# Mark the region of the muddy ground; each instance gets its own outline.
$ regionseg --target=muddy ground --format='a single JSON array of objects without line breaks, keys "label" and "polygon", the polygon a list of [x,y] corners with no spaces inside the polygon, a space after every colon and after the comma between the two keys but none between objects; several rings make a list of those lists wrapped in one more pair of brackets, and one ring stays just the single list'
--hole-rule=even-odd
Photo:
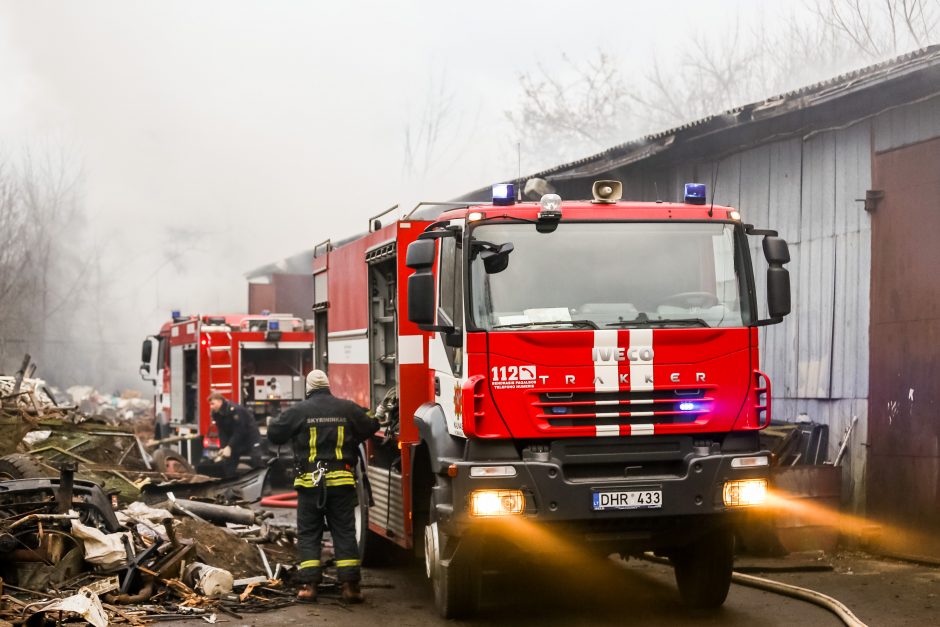
[{"label": "muddy ground", "polygon": [[[363,606],[344,606],[333,589],[324,590],[317,605],[298,605],[271,612],[234,618],[218,616],[229,625],[282,625],[327,624],[339,627],[373,624],[422,627],[434,625],[566,625],[738,625],[742,626],[841,625],[829,612],[803,602],[733,584],[726,605],[716,612],[693,611],[681,606],[670,567],[634,560],[627,562],[609,560],[586,572],[564,567],[554,570],[548,565],[520,564],[514,573],[487,576],[485,583],[485,603],[476,619],[467,621],[447,621],[439,618],[434,609],[433,598],[421,567],[413,562],[382,569],[366,569],[363,582],[367,601]],[[940,569],[891,560],[879,559],[860,553],[842,553],[835,556],[801,554],[778,560],[739,559],[738,565],[753,574],[818,590],[841,600],[869,625],[927,625],[940,623]],[[182,621],[164,625],[196,624]],[[830,570],[801,572],[822,567]]]}]

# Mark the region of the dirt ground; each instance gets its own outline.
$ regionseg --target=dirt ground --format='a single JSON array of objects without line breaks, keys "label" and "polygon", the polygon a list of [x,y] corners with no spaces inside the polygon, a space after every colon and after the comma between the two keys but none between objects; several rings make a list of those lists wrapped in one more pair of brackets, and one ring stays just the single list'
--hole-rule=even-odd
[{"label": "dirt ground", "polygon": [[[365,570],[363,583],[367,601],[363,606],[343,606],[335,589],[324,589],[317,605],[294,605],[280,610],[237,618],[218,616],[219,621],[232,625],[281,625],[328,624],[340,627],[374,624],[422,627],[433,625],[624,625],[748,625],[841,625],[831,613],[807,603],[733,584],[726,604],[716,612],[691,611],[680,604],[671,568],[646,561],[601,561],[589,573],[569,568],[552,569],[548,565],[520,564],[514,573],[487,576],[484,581],[484,604],[475,620],[468,621],[446,621],[437,617],[430,588],[421,567],[413,562],[388,568]],[[800,554],[773,560],[740,559],[737,567],[759,576],[811,588],[838,598],[869,625],[927,625],[940,623],[940,569],[873,557],[860,553],[842,553],[835,555]],[[181,621],[162,624],[181,625],[194,623]]]}]

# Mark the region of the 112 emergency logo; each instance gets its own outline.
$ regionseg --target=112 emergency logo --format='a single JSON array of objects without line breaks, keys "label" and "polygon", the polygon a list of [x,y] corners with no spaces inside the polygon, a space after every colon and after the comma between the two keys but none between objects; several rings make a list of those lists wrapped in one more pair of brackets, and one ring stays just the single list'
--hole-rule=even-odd
[{"label": "112 emergency logo", "polygon": [[491,383],[493,387],[498,389],[513,388],[531,388],[535,386],[537,376],[536,365],[512,365],[510,366],[495,366],[491,368]]}]

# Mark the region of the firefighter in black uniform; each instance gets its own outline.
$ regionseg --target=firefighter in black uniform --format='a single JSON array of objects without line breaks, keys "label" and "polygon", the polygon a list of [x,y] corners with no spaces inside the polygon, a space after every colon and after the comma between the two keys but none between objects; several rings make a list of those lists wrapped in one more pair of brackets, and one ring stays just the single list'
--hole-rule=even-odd
[{"label": "firefighter in black uniform", "polygon": [[245,455],[250,456],[251,466],[255,468],[263,467],[260,432],[254,415],[241,405],[232,403],[217,391],[208,396],[212,418],[217,427],[221,449],[215,461],[222,465],[222,475],[226,478],[235,477],[240,457]]},{"label": "firefighter in black uniform", "polygon": [[280,445],[290,441],[293,447],[297,475],[294,484],[298,494],[297,518],[301,589],[297,599],[304,601],[315,601],[317,593],[316,586],[322,580],[321,543],[324,526],[328,524],[333,540],[338,579],[341,583],[343,600],[350,603],[362,602],[359,550],[355,530],[355,509],[358,505],[354,469],[359,457],[357,447],[379,429],[379,421],[369,417],[361,407],[351,401],[335,397],[330,393],[328,376],[322,371],[313,369],[306,378],[306,400],[288,409],[269,423],[267,435],[272,444]]}]

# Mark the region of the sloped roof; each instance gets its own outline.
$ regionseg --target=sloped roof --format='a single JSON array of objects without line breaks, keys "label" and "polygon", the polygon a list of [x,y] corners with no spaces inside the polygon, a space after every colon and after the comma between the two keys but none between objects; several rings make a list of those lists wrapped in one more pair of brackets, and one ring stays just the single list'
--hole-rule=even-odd
[{"label": "sloped roof", "polygon": [[[748,123],[766,120],[815,107],[928,70],[940,70],[940,45],[934,45],[869,66],[839,75],[833,78],[715,114],[617,145],[595,154],[567,163],[555,166],[513,181],[520,185],[530,178],[542,178],[550,180],[561,180],[585,177],[641,161],[671,148],[684,141],[733,129]],[[478,189],[459,197],[459,200],[488,199],[489,187]],[[940,82],[934,82],[932,90],[940,90]],[[902,99],[904,94],[899,93],[897,98]]]}]

